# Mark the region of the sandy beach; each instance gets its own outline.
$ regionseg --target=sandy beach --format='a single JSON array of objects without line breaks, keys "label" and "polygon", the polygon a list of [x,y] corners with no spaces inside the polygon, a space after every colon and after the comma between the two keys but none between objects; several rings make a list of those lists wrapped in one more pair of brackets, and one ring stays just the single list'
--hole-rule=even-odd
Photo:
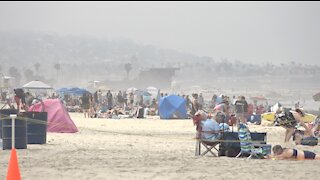
[{"label": "sandy beach", "polygon": [[[161,120],[154,117],[143,119],[85,119],[81,113],[70,113],[71,117],[79,129],[78,133],[71,134],[47,133],[47,145],[28,145],[28,149],[17,150],[21,176],[25,180],[83,179],[93,179],[97,180],[110,179],[247,179],[316,179],[320,171],[320,161],[296,161],[247,159],[243,158],[237,159],[226,157],[214,157],[209,155],[202,157],[195,157],[195,128],[190,120]],[[268,144],[283,144],[284,136],[284,128],[269,126],[264,122],[261,126],[255,125],[250,125],[250,131],[267,132],[267,138]],[[10,156],[10,150],[2,150],[0,154],[0,179],[6,179],[8,164]],[[320,153],[320,147],[294,146],[292,141],[285,146]]]}]

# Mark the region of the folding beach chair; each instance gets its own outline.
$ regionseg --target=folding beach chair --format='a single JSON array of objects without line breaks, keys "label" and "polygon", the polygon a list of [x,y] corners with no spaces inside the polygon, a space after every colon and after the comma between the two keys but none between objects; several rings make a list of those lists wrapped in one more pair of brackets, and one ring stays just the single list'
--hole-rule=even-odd
[{"label": "folding beach chair", "polygon": [[244,154],[246,154],[250,156],[246,159],[249,159],[253,157],[259,158],[263,157],[263,156],[271,153],[271,145],[265,144],[261,144],[264,142],[261,142],[253,143],[251,139],[251,135],[249,130],[247,126],[245,124],[241,123],[239,125],[238,135],[240,142],[240,146],[241,150],[239,154],[235,157],[237,158]]},{"label": "folding beach chair", "polygon": [[[202,131],[202,128],[201,123],[199,117],[195,116],[194,115],[193,120],[194,124],[197,126],[196,129],[197,130],[196,135],[196,146],[195,155],[198,156],[203,156],[207,154],[209,152],[215,157],[219,156],[217,154],[219,150],[218,151],[217,146],[222,142],[219,140],[213,140],[203,139],[202,136],[203,133],[211,133],[206,131],[207,132]],[[202,153],[201,150],[202,145],[205,149],[204,153],[203,151]]]},{"label": "folding beach chair", "polygon": [[[217,147],[221,142],[220,140],[210,140],[202,139],[201,136],[201,132],[198,134],[200,135],[198,139],[197,137],[196,148],[196,156],[203,156],[207,154],[209,152],[215,157],[219,156],[217,154],[219,151]],[[205,151],[203,152],[201,152],[201,146],[205,147]]]}]

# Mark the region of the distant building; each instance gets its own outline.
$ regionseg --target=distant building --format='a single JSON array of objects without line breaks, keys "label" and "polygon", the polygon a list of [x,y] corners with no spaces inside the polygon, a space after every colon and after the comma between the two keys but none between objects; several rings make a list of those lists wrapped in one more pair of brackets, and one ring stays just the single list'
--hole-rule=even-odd
[{"label": "distant building", "polygon": [[0,82],[1,86],[1,89],[10,89],[11,87],[11,85],[10,80],[14,78],[7,76],[2,76],[1,81],[3,82]]},{"label": "distant building", "polygon": [[125,89],[131,87],[142,88],[140,89],[145,88],[149,86],[153,86],[160,89],[170,89],[171,87],[172,79],[175,75],[175,71],[179,70],[179,68],[150,68],[152,69],[144,70],[140,71],[140,72],[137,78],[133,80],[127,80],[127,79],[120,81],[110,81],[112,80],[106,81],[104,81],[100,84],[104,84],[107,85],[111,89],[116,90],[121,89]]},{"label": "distant building", "polygon": [[144,87],[147,86],[154,86],[161,89],[166,89],[171,87],[172,79],[175,74],[175,71],[179,70],[179,68],[151,68],[151,69],[140,71],[140,74],[138,75],[137,82],[139,85]]}]

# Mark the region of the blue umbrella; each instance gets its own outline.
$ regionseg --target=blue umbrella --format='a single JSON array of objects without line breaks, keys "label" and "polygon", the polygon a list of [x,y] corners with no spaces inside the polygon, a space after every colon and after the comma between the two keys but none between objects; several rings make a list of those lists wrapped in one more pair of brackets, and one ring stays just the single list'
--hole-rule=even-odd
[{"label": "blue umbrella", "polygon": [[152,94],[146,91],[138,90],[134,93],[137,95],[147,96],[151,96]]},{"label": "blue umbrella", "polygon": [[74,87],[76,88],[68,88],[70,89],[66,88],[61,88],[57,90],[58,93],[65,94],[75,95],[79,96],[84,95],[82,94],[89,92],[85,89],[81,88]]},{"label": "blue umbrella", "polygon": [[60,93],[64,94],[68,92],[68,88],[61,88],[57,90],[55,90],[59,93]]}]

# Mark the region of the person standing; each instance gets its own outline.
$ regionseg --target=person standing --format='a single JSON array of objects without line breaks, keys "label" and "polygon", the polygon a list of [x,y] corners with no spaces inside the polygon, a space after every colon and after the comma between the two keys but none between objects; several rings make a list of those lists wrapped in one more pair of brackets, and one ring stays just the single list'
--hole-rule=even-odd
[{"label": "person standing", "polygon": [[108,109],[112,109],[113,107],[113,97],[111,92],[109,91],[111,90],[108,90],[106,96],[108,105]]},{"label": "person standing", "polygon": [[191,104],[191,101],[188,94],[187,96],[186,94],[186,98],[185,96],[187,110],[191,110],[191,106],[190,108]]},{"label": "person standing", "polygon": [[123,99],[124,108],[126,108],[128,104],[127,105],[128,97],[127,99],[127,94],[124,90],[122,95]]},{"label": "person standing", "polygon": [[88,93],[86,92],[82,95],[81,100],[82,109],[84,114],[84,116],[85,118],[89,118],[90,116],[89,110],[90,108],[90,98]]},{"label": "person standing", "polygon": [[122,105],[123,101],[122,93],[120,90],[117,95],[117,103],[120,105]]},{"label": "person standing", "polygon": [[297,129],[297,124],[300,123],[305,129],[305,134],[311,134],[311,130],[306,125],[303,120],[304,113],[302,110],[298,109],[294,110],[296,111],[290,111],[292,110],[285,108],[281,107],[276,111],[275,118],[275,122],[276,124],[281,126],[286,129],[285,136],[285,141],[283,142],[289,142],[290,138],[293,136]]},{"label": "person standing", "polygon": [[204,107],[205,102],[204,104],[204,99],[201,92],[198,99],[199,106],[199,110],[202,110]]},{"label": "person standing", "polygon": [[102,103],[103,98],[102,97],[102,91],[99,89],[97,93],[98,99],[98,103]]},{"label": "person standing", "polygon": [[131,92],[129,95],[129,103],[131,107],[132,108],[134,104],[134,94]]},{"label": "person standing", "polygon": [[237,124],[239,124],[239,122],[246,123],[245,116],[244,105],[245,107],[244,101],[242,101],[242,96],[238,96],[238,98],[234,103],[235,116],[237,119]]},{"label": "person standing", "polygon": [[195,115],[195,114],[199,109],[198,94],[192,94],[193,98],[191,105],[191,112],[190,113],[192,116]]}]

